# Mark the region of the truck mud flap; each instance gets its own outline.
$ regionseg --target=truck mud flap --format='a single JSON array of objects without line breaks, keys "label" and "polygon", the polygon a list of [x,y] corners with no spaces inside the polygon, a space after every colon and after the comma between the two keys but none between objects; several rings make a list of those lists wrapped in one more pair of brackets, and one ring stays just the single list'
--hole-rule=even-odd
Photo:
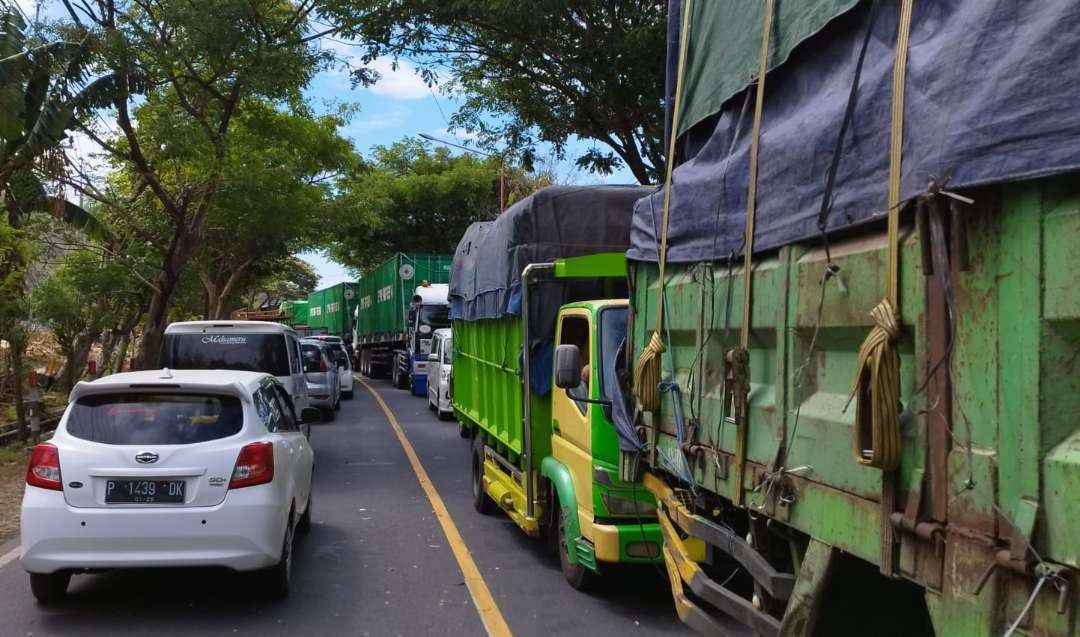
[{"label": "truck mud flap", "polygon": [[[779,572],[744,540],[728,530],[692,513],[676,498],[672,489],[651,474],[645,474],[644,485],[656,498],[659,504],[658,516],[664,541],[663,552],[677,609],[681,620],[699,632],[716,635],[751,635],[774,636],[780,632],[780,620],[758,609],[749,601],[710,578],[692,558],[676,528],[680,527],[684,533],[702,540],[736,560],[770,595],[779,600],[788,600],[796,580],[793,574]],[[714,607],[715,613],[705,612],[686,595],[687,589],[698,599]]]}]

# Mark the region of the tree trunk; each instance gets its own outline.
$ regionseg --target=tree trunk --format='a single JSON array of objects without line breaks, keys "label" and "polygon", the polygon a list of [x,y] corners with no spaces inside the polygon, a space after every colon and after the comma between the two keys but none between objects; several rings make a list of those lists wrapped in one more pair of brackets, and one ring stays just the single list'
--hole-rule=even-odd
[{"label": "tree trunk", "polygon": [[129,347],[131,338],[131,330],[121,333],[117,347],[117,352],[114,360],[110,362],[110,373],[118,373],[124,371],[124,365]]},{"label": "tree trunk", "polygon": [[109,374],[109,362],[112,357],[112,351],[117,348],[117,329],[106,329],[102,334],[102,358],[97,365],[97,372],[96,379]]},{"label": "tree trunk", "polygon": [[81,377],[87,365],[88,356],[94,341],[94,335],[85,332],[77,335],[71,342],[69,346],[63,348],[66,361],[58,375],[61,380],[59,389],[64,392],[68,392]]},{"label": "tree trunk", "polygon": [[136,355],[135,368],[144,370],[157,367],[160,361],[160,350],[165,329],[168,323],[171,298],[179,281],[181,272],[196,244],[198,238],[185,226],[175,228],[169,248],[156,280],[156,288],[151,299],[143,324],[143,331]]},{"label": "tree trunk", "polygon": [[23,356],[25,348],[25,339],[20,337],[8,337],[12,367],[18,438],[22,441],[26,441],[29,436],[29,430],[26,418],[26,406],[24,402]]}]

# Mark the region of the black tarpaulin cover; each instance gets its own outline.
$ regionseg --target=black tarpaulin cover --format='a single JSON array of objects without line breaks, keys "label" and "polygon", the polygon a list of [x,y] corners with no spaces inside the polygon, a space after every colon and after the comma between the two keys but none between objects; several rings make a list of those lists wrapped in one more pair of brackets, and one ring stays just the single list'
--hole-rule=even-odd
[{"label": "black tarpaulin cover", "polygon": [[[467,230],[455,250],[450,279],[451,318],[471,321],[521,314],[520,284],[522,271],[529,264],[606,252],[625,252],[629,246],[630,227],[634,202],[653,190],[634,186],[553,186],[540,190],[510,207],[494,221],[473,223]],[[596,281],[542,282],[539,292],[533,291],[530,324],[535,342],[550,337],[558,308],[570,299],[592,298],[602,293],[601,282]]]},{"label": "black tarpaulin cover", "polygon": [[[1062,174],[1080,170],[1080,2],[1073,0],[1041,0],[1037,2],[972,0],[938,0],[914,3],[906,77],[901,198],[908,199],[924,191],[930,178],[951,175],[952,189]],[[783,64],[767,75],[762,125],[754,249],[765,250],[816,236],[826,172],[837,141],[872,5],[865,1],[798,45]],[[728,100],[718,114],[684,135],[681,143],[691,157],[675,169],[671,199],[668,260],[676,263],[723,259],[741,249],[744,230],[753,104],[744,110],[745,91]],[[853,116],[843,143],[827,227],[832,232],[886,216],[892,73],[900,2],[880,1],[873,24]],[[641,200],[636,206],[629,259],[655,262],[662,193]],[[698,30],[690,41],[699,60],[726,43]],[[669,20],[678,18],[681,0],[672,0]],[[727,3],[739,12],[742,3]]]}]

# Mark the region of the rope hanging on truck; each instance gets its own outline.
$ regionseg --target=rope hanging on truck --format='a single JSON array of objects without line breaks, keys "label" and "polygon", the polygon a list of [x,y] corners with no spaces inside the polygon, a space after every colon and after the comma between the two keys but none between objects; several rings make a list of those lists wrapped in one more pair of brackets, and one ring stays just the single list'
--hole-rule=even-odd
[{"label": "rope hanging on truck", "polygon": [[747,427],[749,423],[748,398],[750,384],[749,377],[749,350],[752,290],[752,278],[751,274],[756,203],[758,160],[763,105],[774,0],[766,0],[765,5],[750,155],[748,192],[743,251],[744,255],[742,317],[740,336],[740,347],[728,353],[726,362],[731,368],[731,376],[734,380],[732,391],[736,432],[735,467],[732,498],[736,505],[741,506],[743,499],[743,478],[746,456]]},{"label": "rope hanging on truck", "polygon": [[870,312],[875,324],[860,348],[855,381],[848,402],[856,400],[855,425],[853,431],[854,452],[858,463],[890,471],[895,470],[900,465],[901,447],[900,420],[900,360],[896,345],[901,330],[899,312],[899,223],[905,75],[913,0],[902,0],[894,67],[888,195],[888,264],[886,297]]},{"label": "rope hanging on truck", "polygon": [[690,17],[692,12],[692,0],[685,0],[682,9],[679,49],[671,129],[669,138],[660,233],[660,244],[658,248],[658,290],[655,327],[648,344],[639,356],[634,369],[634,392],[643,411],[658,411],[660,404],[659,392],[661,356],[666,349],[662,336],[664,307],[665,277],[672,175],[675,161],[675,149],[680,113],[682,85],[687,53]]}]

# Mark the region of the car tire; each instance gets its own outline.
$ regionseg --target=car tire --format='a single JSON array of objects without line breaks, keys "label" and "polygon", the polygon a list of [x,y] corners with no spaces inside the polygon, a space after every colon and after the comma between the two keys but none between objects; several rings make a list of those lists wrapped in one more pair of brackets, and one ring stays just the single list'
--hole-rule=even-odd
[{"label": "car tire", "polygon": [[333,409],[327,408],[321,408],[321,420],[325,422],[329,422],[335,420],[335,413]]},{"label": "car tire", "polygon": [[486,493],[483,486],[483,474],[484,452],[483,435],[477,435],[474,439],[472,446],[471,476],[473,503],[474,507],[477,512],[485,515],[492,512],[494,503]]},{"label": "car tire", "polygon": [[71,578],[71,573],[60,572],[51,574],[45,574],[29,573],[30,579],[31,592],[38,602],[44,604],[56,603],[65,597]]},{"label": "car tire", "polygon": [[349,390],[342,393],[342,397],[346,400],[353,400],[354,396],[354,392],[353,390]]},{"label": "car tire", "polygon": [[262,588],[263,596],[268,599],[277,600],[283,599],[288,596],[291,583],[291,577],[293,550],[293,527],[290,513],[290,520],[286,527],[281,554],[278,563],[262,572],[258,573]]},{"label": "car tire", "polygon": [[310,533],[312,525],[313,494],[309,493],[308,503],[304,513],[297,522],[296,527],[296,532],[302,535],[306,535]]},{"label": "car tire", "polygon": [[338,400],[335,403],[334,407],[334,411],[339,411],[341,408],[341,398],[339,394]]},{"label": "car tire", "polygon": [[566,513],[564,509],[558,502],[556,497],[555,503],[557,510],[557,543],[561,570],[565,579],[572,588],[579,591],[586,591],[592,588],[597,577],[596,573],[580,563],[570,564],[568,557],[568,548],[565,530],[566,523],[565,519]]}]

